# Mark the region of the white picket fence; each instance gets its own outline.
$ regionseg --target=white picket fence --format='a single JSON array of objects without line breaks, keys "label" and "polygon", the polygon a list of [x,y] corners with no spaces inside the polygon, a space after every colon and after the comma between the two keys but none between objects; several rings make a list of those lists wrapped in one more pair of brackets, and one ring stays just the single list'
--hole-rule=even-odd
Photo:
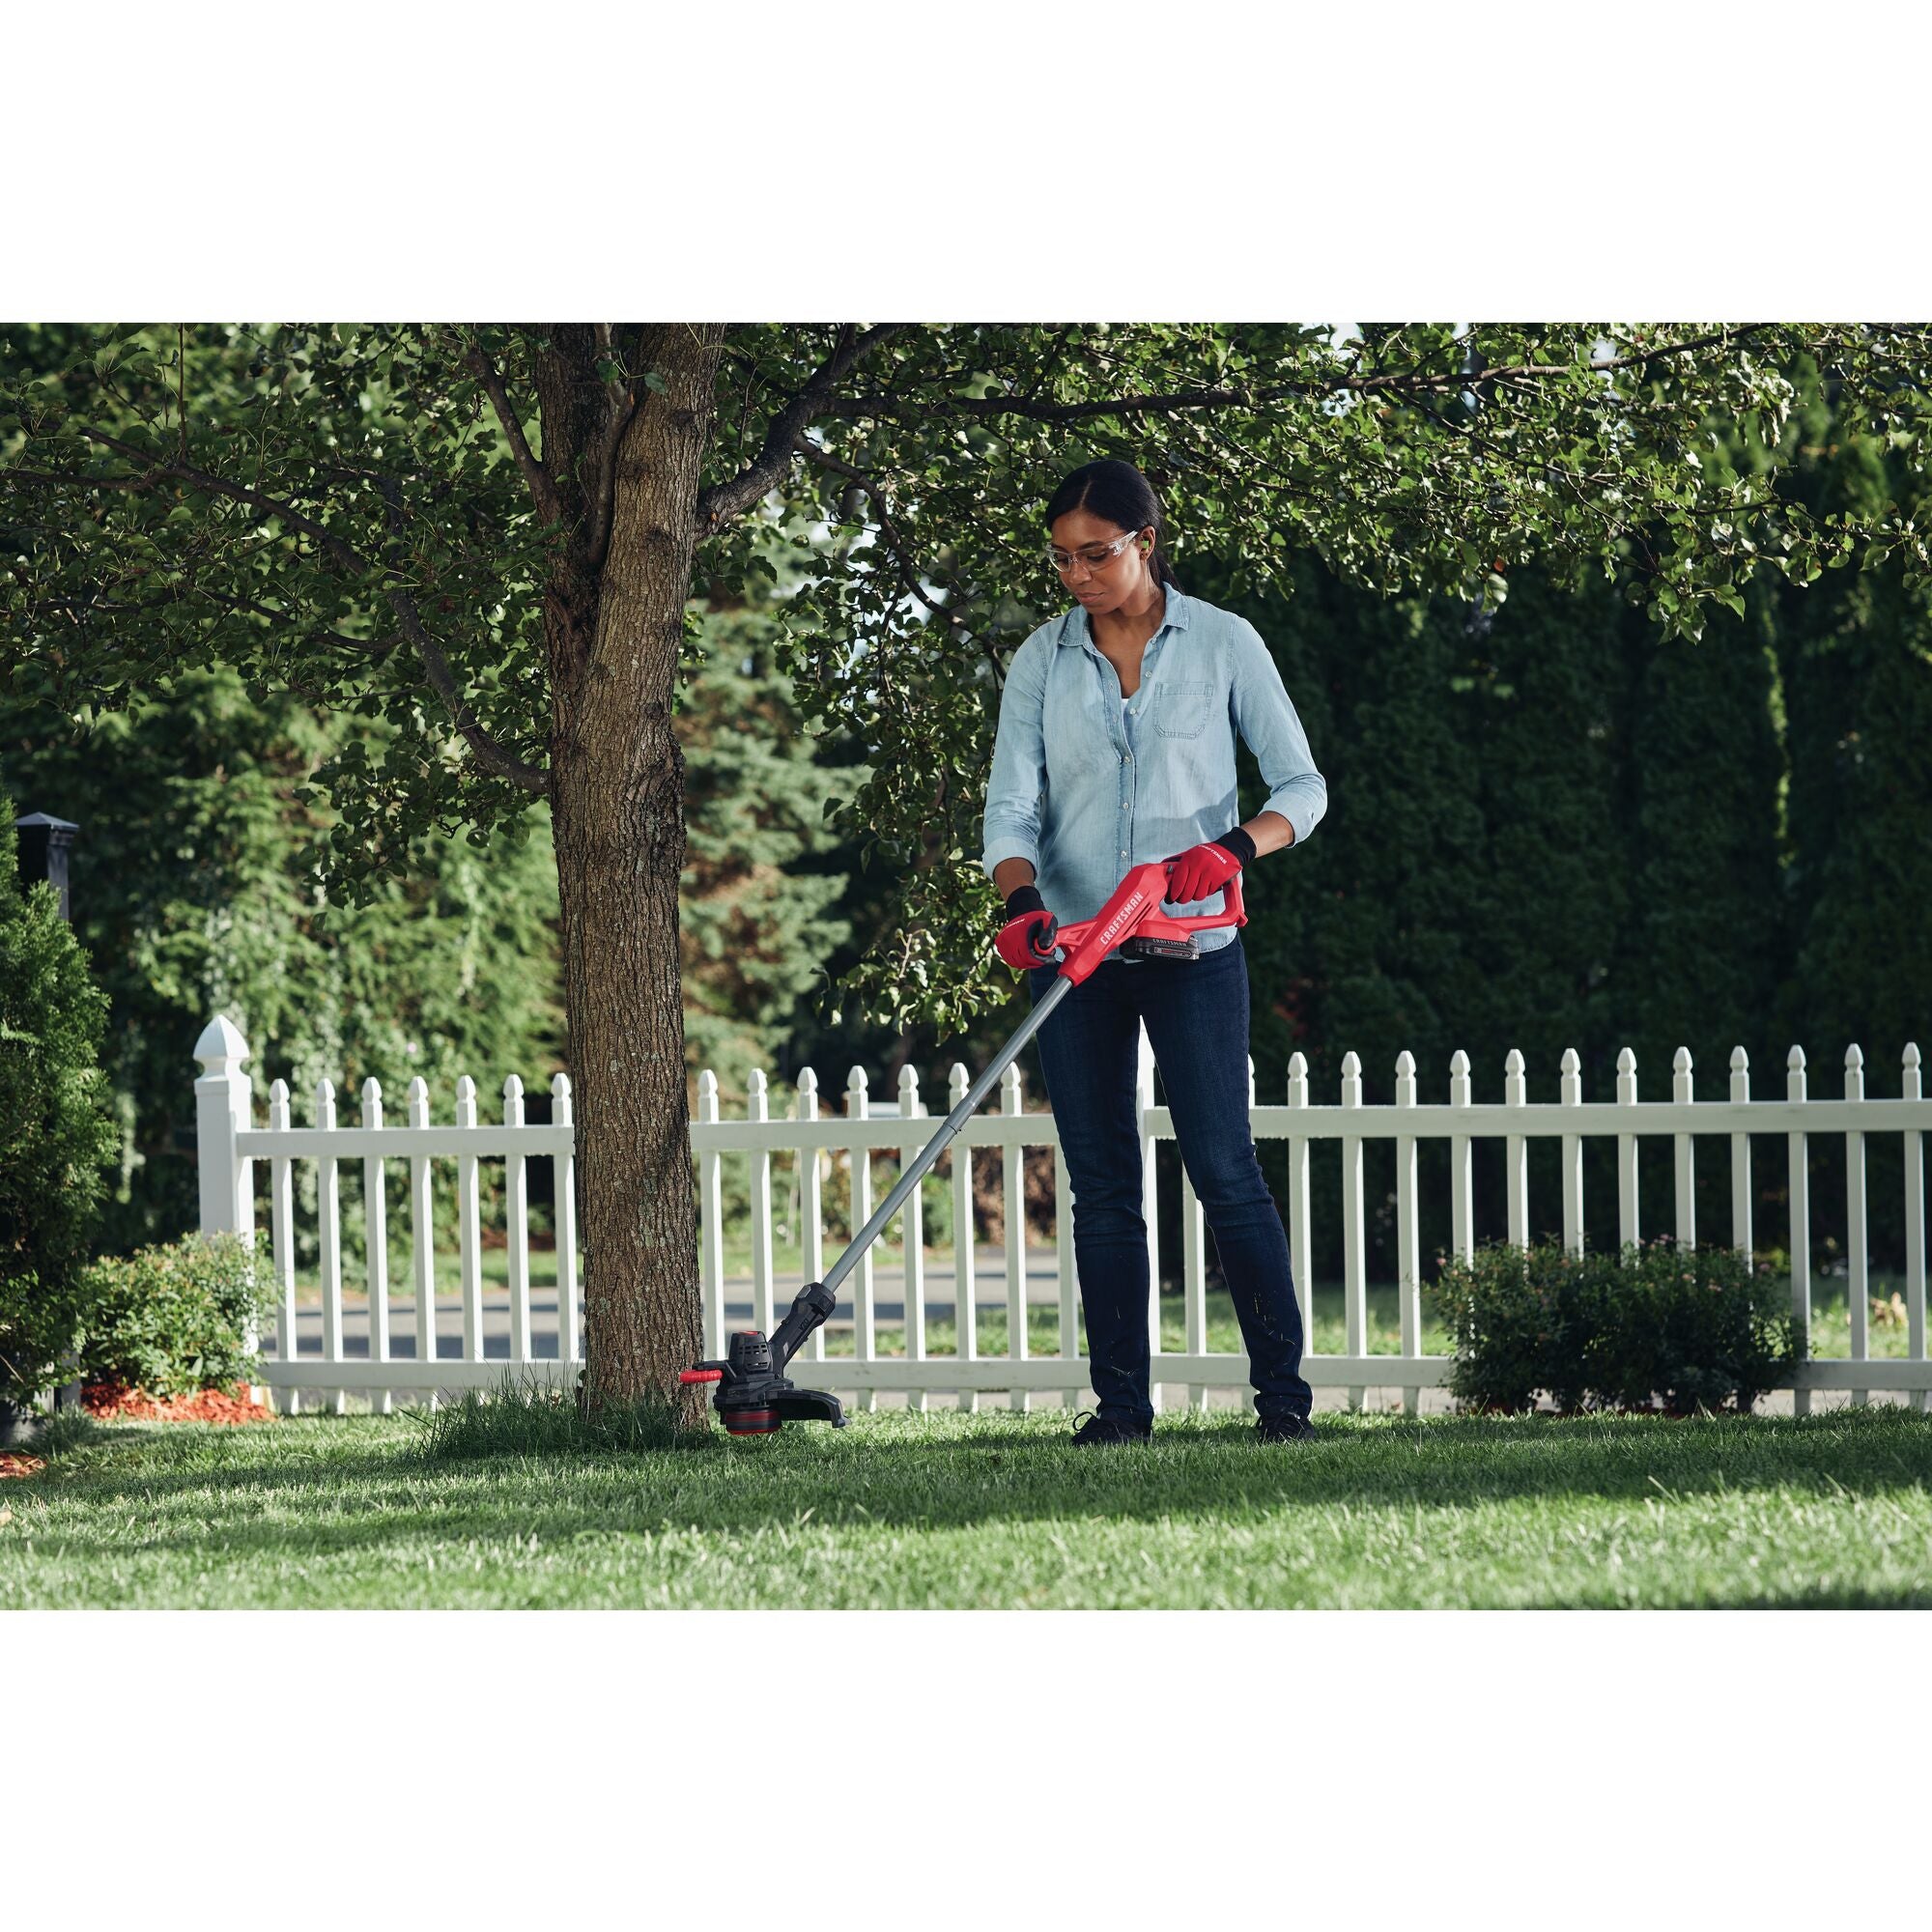
[{"label": "white picket fence", "polygon": [[[1311,1385],[1347,1388],[1357,1406],[1369,1388],[1402,1388],[1406,1407],[1446,1378],[1447,1358],[1422,1353],[1416,1148],[1432,1136],[1449,1142],[1454,1252],[1473,1254],[1473,1142],[1493,1135],[1506,1146],[1508,1239],[1530,1243],[1527,1142],[1537,1135],[1560,1140],[1564,1241],[1577,1253],[1583,1242],[1583,1137],[1616,1136],[1620,1242],[1639,1239],[1637,1138],[1667,1134],[1674,1148],[1674,1236],[1694,1242],[1694,1146],[1701,1135],[1730,1139],[1733,1246],[1751,1252],[1750,1134],[1781,1131],[1788,1139],[1793,1312],[1810,1328],[1811,1236],[1806,1147],[1812,1135],[1845,1135],[1850,1358],[1801,1361],[1790,1382],[1801,1413],[1814,1390],[1904,1391],[1921,1408],[1932,1384],[1925,1327],[1926,1235],[1922,1135],[1932,1122],[1916,1044],[1906,1045],[1899,1098],[1867,1097],[1861,1050],[1847,1049],[1842,1099],[1810,1099],[1803,1049],[1790,1049],[1783,1098],[1752,1101],[1746,1050],[1733,1050],[1727,1100],[1694,1101],[1689,1050],[1676,1052],[1671,1101],[1638,1101],[1634,1055],[1620,1054],[1615,1101],[1583,1101],[1577,1054],[1564,1052],[1557,1102],[1529,1104],[1521,1053],[1508,1054],[1503,1103],[1473,1103],[1467,1055],[1453,1055],[1447,1103],[1419,1103],[1413,1056],[1399,1055],[1394,1104],[1364,1108],[1358,1057],[1345,1056],[1338,1104],[1311,1103],[1303,1055],[1292,1058],[1285,1105],[1256,1105],[1250,1062],[1249,1107],[1254,1136],[1288,1143],[1285,1217],[1305,1322],[1311,1267],[1310,1163],[1316,1142],[1339,1142],[1343,1175],[1345,1352],[1303,1357]],[[281,1297],[277,1337],[263,1362],[266,1384],[286,1406],[365,1393],[375,1405],[496,1384],[505,1370],[573,1383],[581,1365],[580,1275],[575,1235],[571,1091],[563,1073],[552,1080],[554,1124],[525,1125],[521,1080],[504,1081],[501,1122],[479,1121],[473,1081],[459,1081],[453,1125],[434,1124],[424,1082],[410,1083],[407,1125],[385,1124],[378,1082],[364,1082],[359,1125],[338,1125],[332,1086],[319,1082],[310,1126],[293,1124],[285,1084],[270,1087],[267,1125],[254,1124],[246,1042],[229,1019],[216,1017],[195,1047],[201,1226],[205,1233],[255,1228],[255,1161],[269,1164],[272,1264]],[[1007,1203],[1021,1201],[1024,1150],[1053,1147],[1056,1202],[1070,1198],[1051,1113],[1024,1111],[1019,1069],[1003,1077],[998,1112],[974,1117],[952,1146],[955,1354],[929,1355],[921,1189],[912,1190],[898,1217],[904,1259],[904,1353],[879,1354],[871,1254],[849,1276],[853,1355],[827,1354],[821,1328],[799,1358],[801,1378],[872,1404],[881,1390],[931,1396],[1086,1399],[1087,1364],[1074,1353],[1031,1354],[1025,1319],[1025,1214],[1007,1212],[1000,1301],[1009,1318],[1009,1352],[980,1353],[969,1148],[999,1149]],[[691,1139],[699,1179],[699,1256],[706,1353],[722,1356],[732,1292],[724,1277],[721,1175],[727,1157],[749,1160],[753,1223],[748,1322],[769,1332],[796,1291],[774,1272],[773,1154],[797,1153],[804,1280],[819,1280],[827,1264],[818,1151],[851,1157],[853,1227],[872,1214],[870,1157],[915,1154],[935,1129],[908,1066],[890,1109],[871,1107],[864,1070],[852,1069],[843,1114],[821,1118],[815,1074],[802,1072],[790,1119],[772,1120],[765,1074],[751,1074],[747,1119],[722,1120],[715,1073],[703,1072]],[[1908,1356],[1869,1358],[1865,1135],[1903,1134]],[[1205,1216],[1183,1173],[1183,1349],[1153,1356],[1153,1379],[1205,1402],[1209,1388],[1248,1387],[1246,1357],[1208,1350]],[[1400,1354],[1369,1353],[1363,1147],[1376,1139],[1395,1143]],[[478,1162],[503,1159],[509,1305],[507,1357],[486,1351]],[[338,1168],[360,1160],[368,1222],[366,1354],[346,1350]],[[439,1353],[431,1210],[435,1166],[453,1162],[458,1194],[459,1354]],[[290,1348],[298,1332],[293,1168],[317,1162],[321,1353]],[[556,1303],[533,1321],[526,1171],[531,1157],[555,1160]],[[1174,1133],[1167,1107],[1155,1105],[1152,1053],[1142,1033],[1137,1091],[1151,1280],[1158,1282],[1155,1147]],[[384,1201],[384,1161],[409,1161],[412,1274],[405,1331],[396,1326]],[[1056,1215],[1055,1265],[1060,1337],[1077,1337],[1078,1286],[1068,1215]],[[964,1098],[971,1076],[952,1066],[948,1108]]]}]

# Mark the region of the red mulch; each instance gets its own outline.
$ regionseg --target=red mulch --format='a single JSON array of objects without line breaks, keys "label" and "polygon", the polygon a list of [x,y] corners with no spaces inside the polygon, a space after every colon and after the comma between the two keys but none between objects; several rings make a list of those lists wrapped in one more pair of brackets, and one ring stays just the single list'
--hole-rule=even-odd
[{"label": "red mulch", "polygon": [[12,1478],[26,1478],[39,1474],[46,1465],[43,1459],[21,1453],[0,1452],[0,1480]]},{"label": "red mulch", "polygon": [[274,1411],[270,1406],[250,1404],[246,1384],[235,1384],[235,1393],[208,1387],[186,1397],[160,1400],[141,1390],[108,1383],[88,1384],[81,1393],[86,1411],[99,1419],[137,1421],[185,1421],[225,1424],[243,1424],[272,1420]]}]

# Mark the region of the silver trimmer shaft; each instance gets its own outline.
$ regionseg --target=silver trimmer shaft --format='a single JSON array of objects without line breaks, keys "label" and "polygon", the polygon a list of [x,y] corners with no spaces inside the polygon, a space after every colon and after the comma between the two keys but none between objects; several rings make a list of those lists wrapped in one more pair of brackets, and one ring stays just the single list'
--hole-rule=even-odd
[{"label": "silver trimmer shaft", "polygon": [[1008,1066],[1075,983],[1062,974],[940,1126],[929,1143],[906,1168],[876,1211],[822,1279],[822,1286],[831,1292],[850,1271],[948,1146],[957,1136]]}]

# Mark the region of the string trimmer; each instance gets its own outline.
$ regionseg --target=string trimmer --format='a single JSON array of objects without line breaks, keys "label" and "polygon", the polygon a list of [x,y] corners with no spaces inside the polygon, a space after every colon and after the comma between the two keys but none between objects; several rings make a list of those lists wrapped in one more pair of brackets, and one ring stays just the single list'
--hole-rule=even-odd
[{"label": "string trimmer", "polygon": [[769,1338],[753,1329],[731,1336],[725,1360],[700,1362],[680,1376],[683,1383],[717,1383],[714,1406],[730,1435],[749,1435],[776,1433],[786,1420],[824,1420],[842,1428],[846,1419],[835,1395],[794,1386],[783,1371],[804,1342],[835,1311],[837,1287],[857,1264],[949,1144],[959,1134],[1009,1064],[1067,994],[1091,976],[1112,950],[1147,957],[1192,959],[1200,955],[1197,931],[1246,924],[1238,871],[1224,886],[1225,907],[1221,914],[1175,917],[1162,914],[1160,894],[1173,861],[1144,863],[1130,870],[1096,917],[1061,927],[1052,918],[1033,934],[1040,965],[1060,963],[1059,977],[900,1177],[886,1199],[822,1280],[803,1287],[780,1326]]}]

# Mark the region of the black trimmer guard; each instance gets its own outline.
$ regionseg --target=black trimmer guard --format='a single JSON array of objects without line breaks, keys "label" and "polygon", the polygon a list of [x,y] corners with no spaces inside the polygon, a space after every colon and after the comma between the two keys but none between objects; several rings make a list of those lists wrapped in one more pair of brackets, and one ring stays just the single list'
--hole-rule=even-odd
[{"label": "black trimmer guard", "polygon": [[775,1433],[787,1421],[825,1421],[839,1429],[847,1422],[838,1398],[826,1392],[797,1388],[781,1372],[808,1335],[825,1321],[836,1305],[836,1296],[816,1282],[802,1289],[784,1321],[769,1339],[757,1330],[739,1331],[730,1338],[725,1361],[702,1361],[680,1375],[681,1383],[717,1383],[713,1404],[728,1434],[741,1436]]}]

